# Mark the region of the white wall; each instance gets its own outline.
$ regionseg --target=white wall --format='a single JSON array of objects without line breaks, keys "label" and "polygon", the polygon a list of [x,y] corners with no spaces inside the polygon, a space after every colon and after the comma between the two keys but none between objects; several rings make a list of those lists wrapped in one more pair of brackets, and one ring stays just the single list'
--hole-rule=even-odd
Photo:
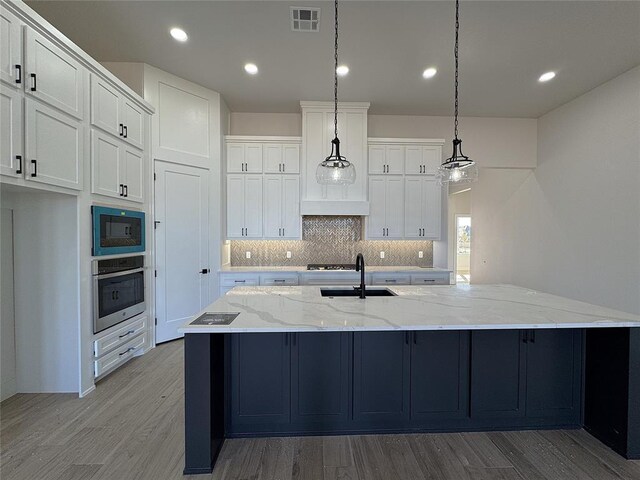
[{"label": "white wall", "polygon": [[128,86],[135,92],[142,97],[144,96],[144,64],[135,62],[101,62],[101,64]]},{"label": "white wall", "polygon": [[[640,68],[639,66],[540,118],[538,125],[538,167],[534,171],[513,175],[498,171],[480,172],[483,181],[473,188],[473,221],[483,217],[487,229],[494,232],[474,230],[474,257],[472,271],[475,284],[478,271],[491,270],[492,274],[484,271],[482,281],[504,281],[634,313],[640,312]],[[493,188],[499,185],[503,187],[499,193]],[[481,250],[482,256],[475,255]]]},{"label": "white wall", "polygon": [[230,115],[230,135],[283,136],[302,136],[302,117],[301,113],[250,113],[232,112]]}]

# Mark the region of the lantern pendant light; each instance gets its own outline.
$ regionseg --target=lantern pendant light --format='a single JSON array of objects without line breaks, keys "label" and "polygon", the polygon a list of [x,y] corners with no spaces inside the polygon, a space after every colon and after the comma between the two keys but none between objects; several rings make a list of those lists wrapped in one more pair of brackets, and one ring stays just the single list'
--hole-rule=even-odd
[{"label": "lantern pendant light", "polygon": [[478,177],[478,171],[476,163],[471,159],[462,153],[461,143],[463,142],[458,138],[458,107],[459,101],[458,97],[459,53],[459,0],[456,0],[455,33],[455,46],[454,50],[455,64],[455,85],[454,130],[453,149],[452,156],[442,163],[438,170],[437,176],[439,185],[450,183],[457,184],[475,182]]},{"label": "lantern pendant light", "polygon": [[345,157],[340,154],[340,141],[338,138],[338,127],[337,123],[338,115],[338,75],[337,71],[338,65],[338,0],[335,0],[335,17],[334,58],[335,62],[334,69],[334,138],[331,142],[331,154],[323,161],[318,166],[316,172],[316,179],[319,184],[328,185],[348,185],[355,183],[356,173],[355,168]]}]

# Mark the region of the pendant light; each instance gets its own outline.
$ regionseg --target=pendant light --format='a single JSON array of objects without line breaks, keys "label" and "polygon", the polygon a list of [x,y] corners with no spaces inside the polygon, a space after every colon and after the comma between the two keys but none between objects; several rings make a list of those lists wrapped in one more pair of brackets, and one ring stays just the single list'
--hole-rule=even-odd
[{"label": "pendant light", "polygon": [[316,179],[319,184],[328,185],[348,185],[355,183],[356,173],[355,168],[345,157],[340,154],[340,141],[338,138],[338,127],[337,123],[338,115],[338,75],[337,71],[338,67],[338,0],[335,0],[335,27],[334,58],[335,62],[334,69],[334,138],[331,142],[331,154],[323,161],[318,166],[316,172]]},{"label": "pendant light", "polygon": [[458,184],[463,183],[468,183],[476,181],[478,177],[478,171],[476,163],[471,159],[463,154],[461,146],[462,142],[458,137],[458,107],[459,101],[458,97],[459,55],[459,0],[456,0],[455,33],[455,46],[454,50],[455,64],[455,87],[454,130],[453,149],[452,156],[442,163],[438,170],[437,176],[439,185],[450,183]]}]

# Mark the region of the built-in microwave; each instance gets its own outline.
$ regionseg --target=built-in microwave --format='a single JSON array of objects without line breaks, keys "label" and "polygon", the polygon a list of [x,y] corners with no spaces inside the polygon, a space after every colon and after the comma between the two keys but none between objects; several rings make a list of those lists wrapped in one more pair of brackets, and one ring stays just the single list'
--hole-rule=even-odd
[{"label": "built-in microwave", "polygon": [[92,261],[93,285],[93,304],[94,308],[93,323],[93,332],[97,333],[144,312],[146,308],[145,299],[144,264],[144,256],[128,256],[130,257],[112,258]]},{"label": "built-in microwave", "polygon": [[145,251],[145,212],[98,206],[92,206],[93,241],[92,254],[96,256],[132,253]]}]

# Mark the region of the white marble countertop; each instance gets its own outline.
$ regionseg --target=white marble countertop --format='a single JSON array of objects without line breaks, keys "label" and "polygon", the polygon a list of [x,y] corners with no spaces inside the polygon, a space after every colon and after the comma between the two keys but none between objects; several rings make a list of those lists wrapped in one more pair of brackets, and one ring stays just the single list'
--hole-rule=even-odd
[{"label": "white marble countertop", "polygon": [[237,287],[199,313],[214,312],[239,313],[238,317],[228,326],[192,326],[187,324],[178,330],[182,333],[298,332],[323,331],[443,330],[626,327],[640,327],[640,316],[510,285],[448,285],[444,286],[400,286],[388,288],[398,295],[394,297],[369,297],[364,300],[354,297],[330,298],[321,296],[319,286],[260,287]]},{"label": "white marble countertop", "polygon": [[[262,266],[236,267],[225,265],[218,271],[221,273],[280,273],[284,272],[318,274],[353,274],[356,270],[307,270],[306,266]],[[418,273],[449,273],[453,270],[435,267],[405,266],[366,266],[366,272],[373,273],[379,272]]]}]

